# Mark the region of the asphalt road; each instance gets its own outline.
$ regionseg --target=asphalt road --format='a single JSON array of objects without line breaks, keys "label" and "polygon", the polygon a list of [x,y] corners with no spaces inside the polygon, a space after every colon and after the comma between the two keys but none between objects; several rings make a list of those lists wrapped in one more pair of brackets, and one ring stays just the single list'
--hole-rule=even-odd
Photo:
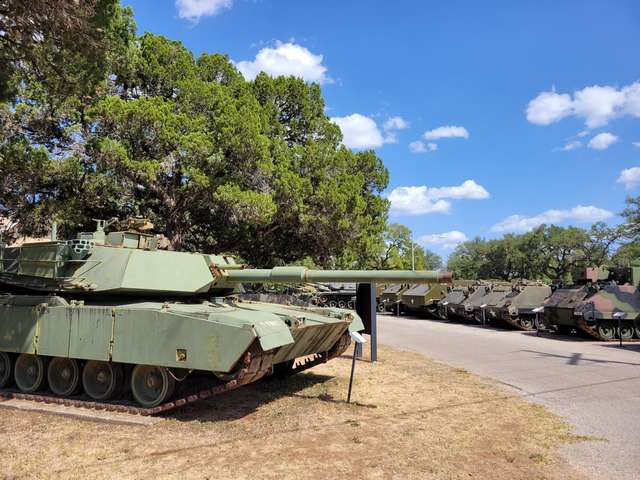
[{"label": "asphalt road", "polygon": [[380,315],[378,319],[379,342],[424,354],[429,357],[483,376],[492,378],[513,388],[527,398],[544,405],[565,418],[575,427],[575,433],[599,438],[604,440],[583,442],[563,447],[563,453],[571,464],[593,479],[640,479],[640,344],[630,344],[622,350],[615,345],[550,334],[536,337],[535,333],[487,328],[471,325],[386,315]]}]

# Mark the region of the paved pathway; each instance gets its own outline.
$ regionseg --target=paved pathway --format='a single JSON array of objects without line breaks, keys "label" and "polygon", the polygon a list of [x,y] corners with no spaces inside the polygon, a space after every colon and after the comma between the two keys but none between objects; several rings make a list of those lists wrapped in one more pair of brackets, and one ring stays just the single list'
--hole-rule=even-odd
[{"label": "paved pathway", "polygon": [[548,334],[536,338],[535,333],[493,329],[470,325],[387,315],[380,315],[378,319],[379,342],[422,353],[429,357],[483,376],[490,377],[515,388],[530,399],[545,405],[575,426],[575,433],[607,439],[603,441],[584,442],[564,447],[563,452],[571,463],[592,478],[640,480],[640,344],[628,344],[627,348],[621,349],[616,345]]}]

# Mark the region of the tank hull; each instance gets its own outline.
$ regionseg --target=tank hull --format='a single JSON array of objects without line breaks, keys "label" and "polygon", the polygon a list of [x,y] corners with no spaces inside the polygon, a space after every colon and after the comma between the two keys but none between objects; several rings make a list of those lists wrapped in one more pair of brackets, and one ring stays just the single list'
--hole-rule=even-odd
[{"label": "tank hull", "polygon": [[[256,380],[278,369],[293,371],[295,361],[301,357],[339,355],[346,348],[349,331],[363,330],[363,324],[357,314],[346,310],[282,305],[248,301],[189,303],[142,301],[124,303],[106,300],[88,303],[69,300],[60,296],[18,295],[2,295],[0,299],[0,353],[11,359],[16,381],[19,387],[20,369],[14,365],[20,358],[33,361],[43,359],[43,366],[69,359],[83,371],[90,365],[101,365],[105,368],[117,367],[128,375],[134,375],[138,366],[147,366],[175,377],[186,376],[191,372],[208,375],[212,381],[233,381],[235,386]],[[246,376],[246,368],[252,356],[262,358],[254,376]],[[47,388],[46,381],[39,390]]]}]

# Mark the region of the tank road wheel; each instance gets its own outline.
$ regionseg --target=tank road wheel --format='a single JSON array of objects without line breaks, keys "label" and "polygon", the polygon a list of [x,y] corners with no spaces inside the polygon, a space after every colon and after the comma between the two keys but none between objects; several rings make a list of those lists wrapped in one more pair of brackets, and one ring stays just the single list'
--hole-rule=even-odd
[{"label": "tank road wheel", "polygon": [[144,407],[149,408],[155,407],[165,402],[173,395],[175,388],[175,381],[167,368],[154,366],[137,365],[133,370],[131,376],[131,389],[134,397],[137,402]]},{"label": "tank road wheel", "polygon": [[22,392],[29,393],[35,392],[44,388],[46,384],[46,362],[44,358],[36,355],[26,354],[20,354],[15,362],[14,373],[15,383]]},{"label": "tank road wheel", "polygon": [[616,336],[616,329],[613,323],[609,321],[603,321],[598,323],[596,329],[597,327],[597,332],[600,337],[607,341],[614,340]]},{"label": "tank road wheel", "polygon": [[524,316],[519,318],[518,322],[523,329],[528,330],[533,330],[535,327],[535,319],[529,316]]},{"label": "tank road wheel", "polygon": [[99,401],[103,401],[111,399],[121,393],[124,381],[124,375],[121,365],[105,362],[92,360],[87,362],[84,367],[82,374],[82,384],[85,391],[92,399]]},{"label": "tank road wheel", "polygon": [[622,322],[621,325],[620,329],[618,333],[619,337],[623,340],[630,340],[633,338],[634,332],[634,328],[633,323],[629,322]]},{"label": "tank road wheel", "polygon": [[48,368],[47,376],[49,387],[54,394],[64,397],[70,396],[78,392],[80,384],[81,375],[80,368],[76,360],[68,358],[55,358],[50,361]]},{"label": "tank road wheel", "polygon": [[0,352],[0,388],[4,388],[10,384],[12,379],[12,370],[13,364],[11,356],[7,353],[3,352]]},{"label": "tank road wheel", "polygon": [[345,307],[346,309],[346,302],[343,300],[339,300],[337,303],[338,308],[344,309]]},{"label": "tank road wheel", "polygon": [[337,304],[334,300],[330,300],[328,303],[328,305],[330,308],[334,308],[338,305]]},{"label": "tank road wheel", "polygon": [[347,308],[352,310],[355,309],[355,306],[353,301],[348,301],[347,304]]}]

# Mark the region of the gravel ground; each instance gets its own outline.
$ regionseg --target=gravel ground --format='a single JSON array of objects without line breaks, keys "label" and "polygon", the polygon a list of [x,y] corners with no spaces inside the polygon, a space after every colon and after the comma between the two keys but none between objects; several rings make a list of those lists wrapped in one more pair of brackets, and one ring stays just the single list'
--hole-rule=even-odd
[{"label": "gravel ground", "polygon": [[639,479],[640,473],[640,344],[629,344],[621,349],[616,345],[550,334],[536,337],[535,333],[484,328],[479,326],[405,317],[383,315],[378,318],[379,342],[421,353],[456,367],[461,367],[477,374],[495,379],[516,389],[525,397],[548,407],[574,425],[576,434],[595,437],[595,440],[564,446],[563,453],[569,462],[591,478]]}]

